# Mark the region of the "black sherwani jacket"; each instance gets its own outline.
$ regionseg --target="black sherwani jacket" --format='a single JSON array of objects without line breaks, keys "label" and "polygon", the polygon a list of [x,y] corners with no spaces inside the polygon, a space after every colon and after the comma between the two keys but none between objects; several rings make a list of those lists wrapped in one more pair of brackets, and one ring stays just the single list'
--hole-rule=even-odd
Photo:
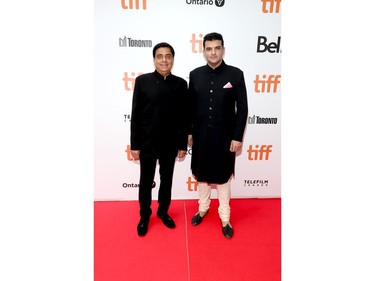
[{"label": "black sherwani jacket", "polygon": [[191,128],[193,136],[192,158],[191,165],[192,172],[198,181],[220,184],[227,182],[234,172],[235,160],[235,153],[229,151],[231,141],[234,140],[242,142],[248,114],[247,94],[243,72],[238,68],[228,65],[223,61],[217,69],[213,69],[207,65],[197,68],[190,72],[189,83],[189,95],[191,99],[192,117],[191,116],[192,124]]},{"label": "black sherwani jacket", "polygon": [[188,97],[187,96],[187,82],[183,79],[177,76],[171,74],[165,77],[161,75],[155,70],[154,72],[141,75],[136,78],[133,95],[131,123],[131,150],[137,150],[148,149],[157,153],[166,149],[169,151],[178,150],[187,150],[187,138],[189,122],[187,110]]}]

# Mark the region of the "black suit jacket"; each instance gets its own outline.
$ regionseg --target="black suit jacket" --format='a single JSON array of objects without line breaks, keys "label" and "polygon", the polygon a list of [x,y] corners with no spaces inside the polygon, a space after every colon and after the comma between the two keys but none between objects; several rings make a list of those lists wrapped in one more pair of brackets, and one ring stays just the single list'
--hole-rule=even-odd
[{"label": "black suit jacket", "polygon": [[183,79],[177,76],[171,74],[166,77],[162,76],[155,70],[154,72],[141,75],[136,78],[133,95],[131,123],[131,150],[141,150],[147,148],[158,151],[162,149],[179,150],[187,150],[187,138],[189,122],[187,111],[187,82]]}]

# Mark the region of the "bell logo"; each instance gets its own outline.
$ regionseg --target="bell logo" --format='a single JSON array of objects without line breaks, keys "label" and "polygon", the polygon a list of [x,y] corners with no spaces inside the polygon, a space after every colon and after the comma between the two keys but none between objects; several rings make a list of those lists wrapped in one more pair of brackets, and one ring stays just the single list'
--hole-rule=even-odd
[{"label": "bell logo", "polygon": [[134,5],[135,5],[135,9],[138,10],[140,9],[140,2],[142,2],[142,9],[145,10],[146,10],[147,6],[147,0],[141,0],[143,1],[137,0],[121,0],[121,5],[123,9],[128,10],[126,9],[132,10],[134,9]]},{"label": "bell logo", "polygon": [[267,52],[272,53],[281,53],[281,36],[278,36],[276,42],[269,42],[268,44],[268,38],[264,36],[258,36],[257,48],[257,52],[259,53],[263,53]]},{"label": "bell logo", "polygon": [[261,145],[260,149],[259,146],[260,145],[255,145],[255,147],[254,149],[252,145],[249,145],[249,150],[247,150],[248,154],[248,160],[252,161],[261,160],[269,160],[269,156],[272,151],[272,149],[271,151],[272,145]]}]

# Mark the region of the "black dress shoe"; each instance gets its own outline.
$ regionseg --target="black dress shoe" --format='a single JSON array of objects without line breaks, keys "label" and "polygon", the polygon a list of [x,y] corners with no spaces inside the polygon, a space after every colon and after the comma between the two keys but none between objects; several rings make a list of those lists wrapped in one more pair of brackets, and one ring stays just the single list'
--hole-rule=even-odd
[{"label": "black dress shoe", "polygon": [[161,219],[164,225],[167,226],[167,227],[172,229],[176,227],[176,226],[172,218],[167,214],[157,214],[157,217]]},{"label": "black dress shoe", "polygon": [[195,226],[201,223],[205,215],[206,216],[208,212],[208,209],[207,211],[203,217],[201,217],[199,212],[198,212],[193,216],[192,221],[192,225]]},{"label": "black dress shoe", "polygon": [[231,238],[233,235],[233,228],[228,224],[224,227],[222,227],[222,231],[225,237],[227,238]]},{"label": "black dress shoe", "polygon": [[149,220],[141,219],[138,224],[137,229],[138,236],[145,236],[148,230],[148,226]]}]

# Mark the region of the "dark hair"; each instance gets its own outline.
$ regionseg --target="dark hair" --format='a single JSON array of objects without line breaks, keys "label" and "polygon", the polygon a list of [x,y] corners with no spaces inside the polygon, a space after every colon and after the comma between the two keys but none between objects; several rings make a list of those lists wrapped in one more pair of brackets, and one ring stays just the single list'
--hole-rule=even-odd
[{"label": "dark hair", "polygon": [[170,49],[173,57],[175,56],[175,53],[173,47],[169,44],[165,42],[161,42],[161,43],[156,44],[153,49],[153,58],[155,58],[156,50],[163,47],[166,47]]},{"label": "dark hair", "polygon": [[224,47],[224,43],[223,36],[220,34],[215,32],[211,32],[213,33],[206,34],[203,39],[203,48],[205,48],[205,43],[206,41],[221,40],[222,46],[223,47]]}]

